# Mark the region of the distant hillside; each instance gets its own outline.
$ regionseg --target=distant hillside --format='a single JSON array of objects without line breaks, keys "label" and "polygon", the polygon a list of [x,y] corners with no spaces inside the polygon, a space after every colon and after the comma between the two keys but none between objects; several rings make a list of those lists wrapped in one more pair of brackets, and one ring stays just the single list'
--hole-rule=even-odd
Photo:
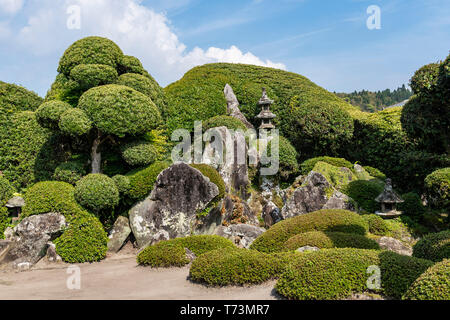
[{"label": "distant hillside", "polygon": [[364,90],[362,91],[356,91],[352,93],[334,93],[346,101],[355,106],[359,107],[362,111],[371,112],[375,112],[391,106],[396,106],[400,105],[407,100],[412,96],[412,91],[404,85],[393,91],[388,89],[381,91],[373,92]]}]

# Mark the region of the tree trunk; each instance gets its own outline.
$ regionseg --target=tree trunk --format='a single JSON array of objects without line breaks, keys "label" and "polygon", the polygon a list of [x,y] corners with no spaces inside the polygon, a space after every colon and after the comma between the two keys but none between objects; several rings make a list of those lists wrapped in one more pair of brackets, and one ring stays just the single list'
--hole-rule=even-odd
[{"label": "tree trunk", "polygon": [[93,141],[91,152],[92,170],[92,174],[102,173],[101,172],[101,154],[98,150],[99,147],[101,143],[101,138],[100,133],[97,138]]}]

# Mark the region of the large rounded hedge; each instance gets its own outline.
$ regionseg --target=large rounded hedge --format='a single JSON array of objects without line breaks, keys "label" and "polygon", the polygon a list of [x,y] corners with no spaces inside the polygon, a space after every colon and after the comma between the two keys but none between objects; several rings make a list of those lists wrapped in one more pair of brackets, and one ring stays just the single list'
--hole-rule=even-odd
[{"label": "large rounded hedge", "polygon": [[76,66],[72,69],[70,73],[70,77],[78,83],[81,90],[86,90],[97,86],[109,84],[114,83],[118,77],[118,74],[115,68],[107,65],[97,64],[81,64]]},{"label": "large rounded hedge", "polygon": [[444,259],[450,259],[450,230],[446,230],[438,233],[433,233],[426,235],[414,245],[413,250],[413,256],[430,260],[435,261],[440,261]]},{"label": "large rounded hedge", "polygon": [[447,259],[432,266],[415,281],[411,286],[403,297],[406,300],[450,300],[450,260]]},{"label": "large rounded hedge", "polygon": [[428,199],[431,205],[437,208],[450,208],[450,167],[437,170],[432,173],[426,177],[425,182],[425,186]]},{"label": "large rounded hedge", "polygon": [[123,53],[119,47],[112,41],[108,39],[100,37],[86,37],[75,42],[65,51],[59,62],[58,72],[62,73],[69,76],[71,72],[76,66],[84,64],[87,65],[91,64],[106,65],[116,69],[122,60],[123,58]]},{"label": "large rounded hedge", "polygon": [[372,249],[380,249],[380,248],[377,242],[362,235],[337,232],[333,232],[311,231],[313,232],[300,233],[288,239],[285,244],[286,249],[291,250],[295,250],[302,247],[307,246],[322,248],[349,248]]},{"label": "large rounded hedge", "polygon": [[410,86],[414,93],[418,94],[422,92],[426,92],[430,89],[437,84],[440,66],[440,63],[433,63],[426,65],[417,70],[413,76],[410,80]]},{"label": "large rounded hedge", "polygon": [[59,123],[59,129],[65,134],[76,137],[84,135],[89,133],[92,128],[92,123],[91,121],[83,110],[76,108],[72,108],[62,113]]},{"label": "large rounded hedge", "polygon": [[348,168],[352,170],[353,168],[353,164],[345,159],[341,158],[337,158],[325,156],[321,156],[323,157],[317,157],[309,159],[305,161],[300,165],[302,175],[306,175],[311,171],[312,171],[315,166],[318,162],[324,162],[337,167],[344,167]]},{"label": "large rounded hedge", "polygon": [[74,195],[77,202],[84,207],[95,212],[98,212],[107,209],[112,209],[119,204],[119,192],[114,180],[103,174],[89,174],[77,182]]},{"label": "large rounded hedge", "polygon": [[359,214],[345,210],[319,210],[314,212],[287,219],[276,224],[260,236],[252,243],[251,248],[259,251],[269,253],[282,251],[284,248],[284,243],[290,238],[295,235],[306,232],[315,231],[340,232],[364,235],[368,232],[368,224]]},{"label": "large rounded hedge", "polygon": [[158,176],[161,172],[169,167],[170,163],[163,161],[158,161],[147,167],[134,170],[126,174],[130,182],[129,188],[126,194],[131,200],[136,201],[140,201],[145,199],[149,195],[152,190]]},{"label": "large rounded hedge", "polygon": [[72,108],[71,105],[65,102],[56,100],[52,100],[44,103],[37,109],[36,114],[36,118],[38,122],[41,126],[45,128],[56,129],[58,128],[58,124],[62,115],[68,110]]},{"label": "large rounded hedge", "polygon": [[93,88],[85,92],[80,99],[78,105],[80,109],[84,110],[95,126],[101,131],[106,134],[113,134],[120,137],[127,135],[139,135],[158,126],[161,121],[161,116],[159,111],[155,104],[145,95],[127,86],[113,85],[106,85]]},{"label": "large rounded hedge", "polygon": [[206,164],[191,164],[192,167],[198,170],[205,176],[209,178],[209,180],[217,186],[219,190],[219,193],[215,200],[220,200],[225,196],[226,188],[225,183],[222,177],[218,172],[217,170],[210,166]]},{"label": "large rounded hedge", "polygon": [[410,286],[425,270],[431,266],[432,262],[385,251],[346,248],[344,249],[326,249],[297,256],[286,268],[275,286],[278,293],[290,299],[301,300],[327,300],[344,299],[350,297],[352,293],[359,293],[368,291],[367,285],[370,275],[367,270],[371,266],[379,266],[381,273],[381,283],[382,293],[390,297],[400,299]]},{"label": "large rounded hedge", "polygon": [[128,165],[136,167],[137,166],[144,166],[149,165],[158,160],[162,160],[161,155],[157,147],[153,144],[149,142],[143,141],[137,141],[129,143],[121,145],[122,157]]},{"label": "large rounded hedge", "polygon": [[351,182],[343,188],[343,192],[358,203],[359,206],[366,211],[372,213],[376,212],[379,208],[380,205],[374,199],[381,194],[384,189],[383,184],[378,181],[374,180],[357,180]]},{"label": "large rounded hedge", "polygon": [[375,214],[370,214],[366,215],[363,215],[363,218],[368,222],[369,228],[369,232],[375,235],[382,236],[386,236],[389,231],[389,227],[385,220],[379,216]]},{"label": "large rounded hedge", "polygon": [[64,162],[57,166],[53,175],[53,179],[57,181],[67,182],[68,183],[74,185],[87,173],[86,171],[85,164],[79,161],[70,161],[68,162]]},{"label": "large rounded hedge", "polygon": [[245,133],[247,129],[245,125],[241,121],[236,118],[230,116],[222,115],[220,116],[216,116],[209,119],[203,122],[203,131],[205,132],[210,129],[212,128],[221,127],[225,127],[231,130],[241,130]]}]

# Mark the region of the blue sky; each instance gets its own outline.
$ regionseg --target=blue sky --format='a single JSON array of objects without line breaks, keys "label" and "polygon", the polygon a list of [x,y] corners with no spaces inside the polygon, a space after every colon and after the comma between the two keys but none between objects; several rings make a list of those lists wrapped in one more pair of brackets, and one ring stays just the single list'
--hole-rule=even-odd
[{"label": "blue sky", "polygon": [[[193,66],[216,61],[250,63],[281,68],[304,75],[330,91],[348,92],[364,89],[372,90],[393,89],[407,82],[416,69],[425,64],[444,59],[450,51],[450,0],[240,0],[216,1],[190,0],[0,0],[0,80],[17,83],[44,95],[54,79],[59,58],[67,47],[77,39],[90,35],[106,36],[117,42],[126,53],[139,57],[149,72],[164,86],[178,79]],[[365,24],[369,16],[366,11],[371,4],[381,8],[381,30],[369,30]],[[67,7],[77,5],[80,9],[81,29],[67,29]]]}]

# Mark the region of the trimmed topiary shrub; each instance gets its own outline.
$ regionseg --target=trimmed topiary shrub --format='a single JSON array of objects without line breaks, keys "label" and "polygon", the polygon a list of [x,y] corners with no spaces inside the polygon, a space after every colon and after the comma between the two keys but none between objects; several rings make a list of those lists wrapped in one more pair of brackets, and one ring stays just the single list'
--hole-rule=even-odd
[{"label": "trimmed topiary shrub", "polygon": [[432,173],[426,177],[425,181],[425,185],[427,197],[431,205],[436,208],[450,208],[450,167],[437,170]]},{"label": "trimmed topiary shrub", "polygon": [[341,158],[336,158],[324,156],[325,157],[318,157],[306,160],[300,166],[301,174],[306,175],[311,171],[312,171],[317,162],[324,162],[337,167],[345,167],[350,169],[351,171],[353,168],[353,164],[345,159]]},{"label": "trimmed topiary shrub", "polygon": [[372,234],[380,236],[385,236],[387,235],[389,231],[389,227],[387,223],[379,216],[374,214],[369,214],[371,215],[363,215],[363,218],[368,222],[369,228],[369,232]]},{"label": "trimmed topiary shrub", "polygon": [[378,179],[382,181],[385,181],[387,177],[386,176],[384,173],[377,169],[369,166],[365,166],[363,167],[370,175],[371,176]]},{"label": "trimmed topiary shrub", "polygon": [[260,236],[252,243],[251,248],[259,251],[269,253],[282,251],[284,248],[284,243],[290,238],[295,235],[306,232],[315,231],[340,232],[364,235],[368,232],[367,222],[358,214],[350,211],[342,210],[319,210],[314,212],[287,219],[276,224]]},{"label": "trimmed topiary shrub", "polygon": [[116,175],[112,177],[112,179],[116,185],[120,195],[126,194],[130,188],[130,179],[127,177],[123,175]]},{"label": "trimmed topiary shrub", "polygon": [[382,293],[390,297],[400,299],[409,287],[426,269],[433,264],[429,261],[401,255],[392,252],[373,250],[347,248],[343,249],[325,249],[315,252],[299,255],[288,265],[275,286],[278,293],[290,299],[301,300],[331,300],[348,298],[353,293],[367,292],[367,282],[372,274],[367,270],[371,266],[379,266],[381,273],[381,283]]},{"label": "trimmed topiary shrub", "polygon": [[430,260],[437,262],[446,259],[450,259],[450,230],[446,230],[438,233],[433,233],[426,235],[414,245],[413,250],[413,256]]},{"label": "trimmed topiary shrub", "polygon": [[71,105],[65,102],[61,101],[54,100],[47,102],[43,103],[36,111],[36,118],[39,124],[44,128],[57,129],[61,117],[67,110],[72,109]]},{"label": "trimmed topiary shrub", "polygon": [[198,256],[207,252],[219,249],[230,248],[236,248],[234,244],[229,240],[219,236],[215,235],[195,235],[191,236],[182,238],[177,238],[170,241],[177,243],[193,252],[197,256]]},{"label": "trimmed topiary shrub", "polygon": [[119,192],[114,180],[103,174],[90,174],[78,181],[76,185],[74,195],[77,202],[84,207],[95,212],[99,212],[106,209],[112,209],[119,204]]},{"label": "trimmed topiary shrub", "polygon": [[362,235],[337,232],[331,232],[311,231],[313,232],[300,233],[290,238],[285,243],[286,250],[295,250],[302,247],[307,246],[322,248],[349,248],[372,249],[380,249],[380,248],[377,242]]},{"label": "trimmed topiary shrub", "polygon": [[191,164],[191,168],[192,167],[198,170],[205,176],[209,178],[209,180],[217,186],[219,190],[219,195],[214,199],[217,200],[221,200],[225,195],[226,189],[224,181],[222,177],[217,171],[217,170],[210,166],[206,164]]},{"label": "trimmed topiary shrub", "polygon": [[78,83],[81,90],[85,90],[102,85],[111,84],[115,82],[118,77],[118,74],[115,68],[107,65],[97,64],[79,64],[72,69],[70,73],[70,77]]},{"label": "trimmed topiary shrub", "polygon": [[247,129],[245,125],[239,120],[236,118],[230,116],[222,115],[220,116],[216,116],[209,119],[203,122],[203,131],[205,132],[210,129],[212,128],[221,127],[226,127],[231,130],[241,130],[245,133]]},{"label": "trimmed topiary shrub", "polygon": [[[298,153],[292,145],[289,140],[279,135],[278,145],[279,155],[279,175],[283,181],[288,179],[291,176],[298,173],[299,167],[297,160]],[[267,157],[270,159],[262,160],[266,163],[271,163],[271,159],[272,144],[275,140],[271,140],[267,145],[267,154],[264,152],[262,158]]]},{"label": "trimmed topiary shrub", "polygon": [[71,161],[63,163],[57,166],[53,175],[53,179],[57,181],[67,182],[68,183],[74,185],[87,173],[85,167],[83,163],[79,161]]},{"label": "trimmed topiary shrub", "polygon": [[136,141],[131,143],[125,144],[121,146],[122,156],[126,163],[132,166],[144,166],[149,165],[158,160],[162,160],[162,156],[157,148],[152,143],[144,141]]},{"label": "trimmed topiary shrub", "polygon": [[376,212],[379,208],[380,205],[375,201],[376,197],[382,193],[384,189],[383,184],[378,181],[374,180],[366,181],[368,180],[357,180],[351,182],[342,189],[343,192],[355,201],[356,201],[359,206],[366,211],[372,213]]},{"label": "trimmed topiary shrub", "polygon": [[450,260],[447,259],[432,266],[415,281],[411,286],[403,297],[404,300],[450,300]]},{"label": "trimmed topiary shrub", "polygon": [[140,201],[145,199],[149,195],[152,190],[158,176],[161,172],[169,167],[170,163],[162,161],[158,161],[153,164],[145,168],[141,169],[137,169],[130,172],[126,175],[129,179],[130,183],[130,187],[126,194],[131,200],[136,201]]},{"label": "trimmed topiary shrub", "polygon": [[402,196],[402,200],[403,198],[404,202],[398,205],[398,209],[408,216],[416,220],[419,220],[426,212],[426,210],[422,202],[421,198],[417,193],[411,192],[410,193],[404,194]]},{"label": "trimmed topiary shrub", "polygon": [[59,123],[59,128],[64,134],[76,137],[78,137],[89,133],[92,128],[92,123],[91,121],[83,110],[76,108],[71,108],[62,114]]}]

